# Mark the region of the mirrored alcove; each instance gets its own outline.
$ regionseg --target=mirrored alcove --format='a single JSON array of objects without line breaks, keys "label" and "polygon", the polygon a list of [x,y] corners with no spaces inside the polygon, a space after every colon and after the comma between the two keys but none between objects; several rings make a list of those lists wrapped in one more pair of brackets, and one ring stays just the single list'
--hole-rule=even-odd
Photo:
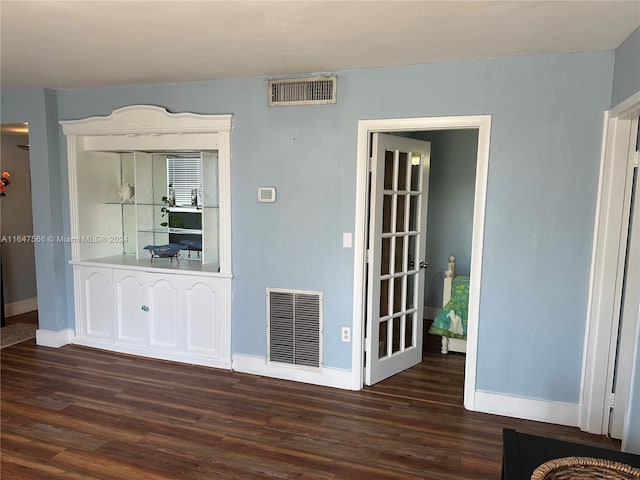
[{"label": "mirrored alcove", "polygon": [[[220,145],[227,147],[231,116],[212,116],[159,113],[157,107],[136,108],[138,117],[142,114],[158,115],[155,126],[136,119],[129,124],[115,118],[134,113],[134,107],[126,107],[107,117],[62,122],[71,149],[70,184],[76,187],[71,199],[74,232],[71,237],[73,260],[109,259],[115,263],[152,262],[156,267],[177,268],[189,268],[188,264],[210,271],[230,271],[229,234],[230,213],[220,203],[221,184],[228,190],[228,151],[225,148],[224,179],[220,178]],[[221,269],[221,257],[225,258],[225,268]],[[221,244],[226,252],[221,255]],[[204,122],[209,128],[203,129]]]}]

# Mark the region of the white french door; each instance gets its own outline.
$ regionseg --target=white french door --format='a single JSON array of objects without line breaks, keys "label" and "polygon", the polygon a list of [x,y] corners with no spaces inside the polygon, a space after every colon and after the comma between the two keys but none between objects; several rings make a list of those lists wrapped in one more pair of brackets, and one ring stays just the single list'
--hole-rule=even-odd
[{"label": "white french door", "polygon": [[372,385],[422,361],[424,274],[427,265],[425,261],[428,182],[430,159],[430,143],[422,141],[374,132],[372,140],[371,175],[368,243],[365,384]]},{"label": "white french door", "polygon": [[[624,264],[624,273],[616,356],[613,377],[613,392],[615,396],[609,419],[609,433],[612,438],[623,439],[630,399],[636,335],[637,328],[640,328],[640,207],[638,180],[638,169],[636,165],[629,173],[628,182],[632,183],[632,193],[626,253]],[[630,155],[630,163],[635,160]]]}]

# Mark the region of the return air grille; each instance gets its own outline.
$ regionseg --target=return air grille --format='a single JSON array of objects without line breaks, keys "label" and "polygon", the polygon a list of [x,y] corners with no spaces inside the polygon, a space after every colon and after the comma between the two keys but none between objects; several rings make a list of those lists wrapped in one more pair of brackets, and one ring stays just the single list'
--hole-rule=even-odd
[{"label": "return air grille", "polygon": [[293,290],[267,289],[267,297],[269,348],[268,357],[269,361],[317,368],[321,366],[322,292],[308,292]]},{"label": "return air grille", "polygon": [[336,103],[336,76],[330,76],[328,77],[319,77],[271,80],[269,83],[269,90],[270,94],[269,101],[269,106],[296,105],[325,104]]}]

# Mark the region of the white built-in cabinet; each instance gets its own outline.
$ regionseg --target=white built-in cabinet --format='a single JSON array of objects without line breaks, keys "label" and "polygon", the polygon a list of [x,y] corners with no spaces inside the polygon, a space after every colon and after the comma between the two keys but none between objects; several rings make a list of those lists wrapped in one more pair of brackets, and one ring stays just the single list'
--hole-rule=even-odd
[{"label": "white built-in cabinet", "polygon": [[[118,109],[108,116],[61,122],[67,139],[71,224],[69,237],[56,239],[71,243],[76,321],[74,343],[126,353],[224,368],[231,367],[231,273],[230,146],[231,115],[174,114],[156,106],[131,106]],[[172,168],[184,158],[199,170],[199,182],[187,204],[168,204],[166,199],[174,193],[170,188]],[[176,257],[152,257],[146,245],[186,245]],[[123,180],[131,187],[132,195],[123,195]]]}]

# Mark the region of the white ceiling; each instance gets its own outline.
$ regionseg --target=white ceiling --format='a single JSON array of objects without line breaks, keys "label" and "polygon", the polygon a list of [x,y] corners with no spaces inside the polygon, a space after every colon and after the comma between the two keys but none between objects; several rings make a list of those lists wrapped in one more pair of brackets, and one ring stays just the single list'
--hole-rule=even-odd
[{"label": "white ceiling", "polygon": [[6,88],[29,87],[74,88],[188,81],[262,75],[270,76],[303,73],[328,72],[350,69],[501,57],[541,53],[613,50],[640,24],[640,1],[265,1],[54,1],[0,0],[0,84]]}]

